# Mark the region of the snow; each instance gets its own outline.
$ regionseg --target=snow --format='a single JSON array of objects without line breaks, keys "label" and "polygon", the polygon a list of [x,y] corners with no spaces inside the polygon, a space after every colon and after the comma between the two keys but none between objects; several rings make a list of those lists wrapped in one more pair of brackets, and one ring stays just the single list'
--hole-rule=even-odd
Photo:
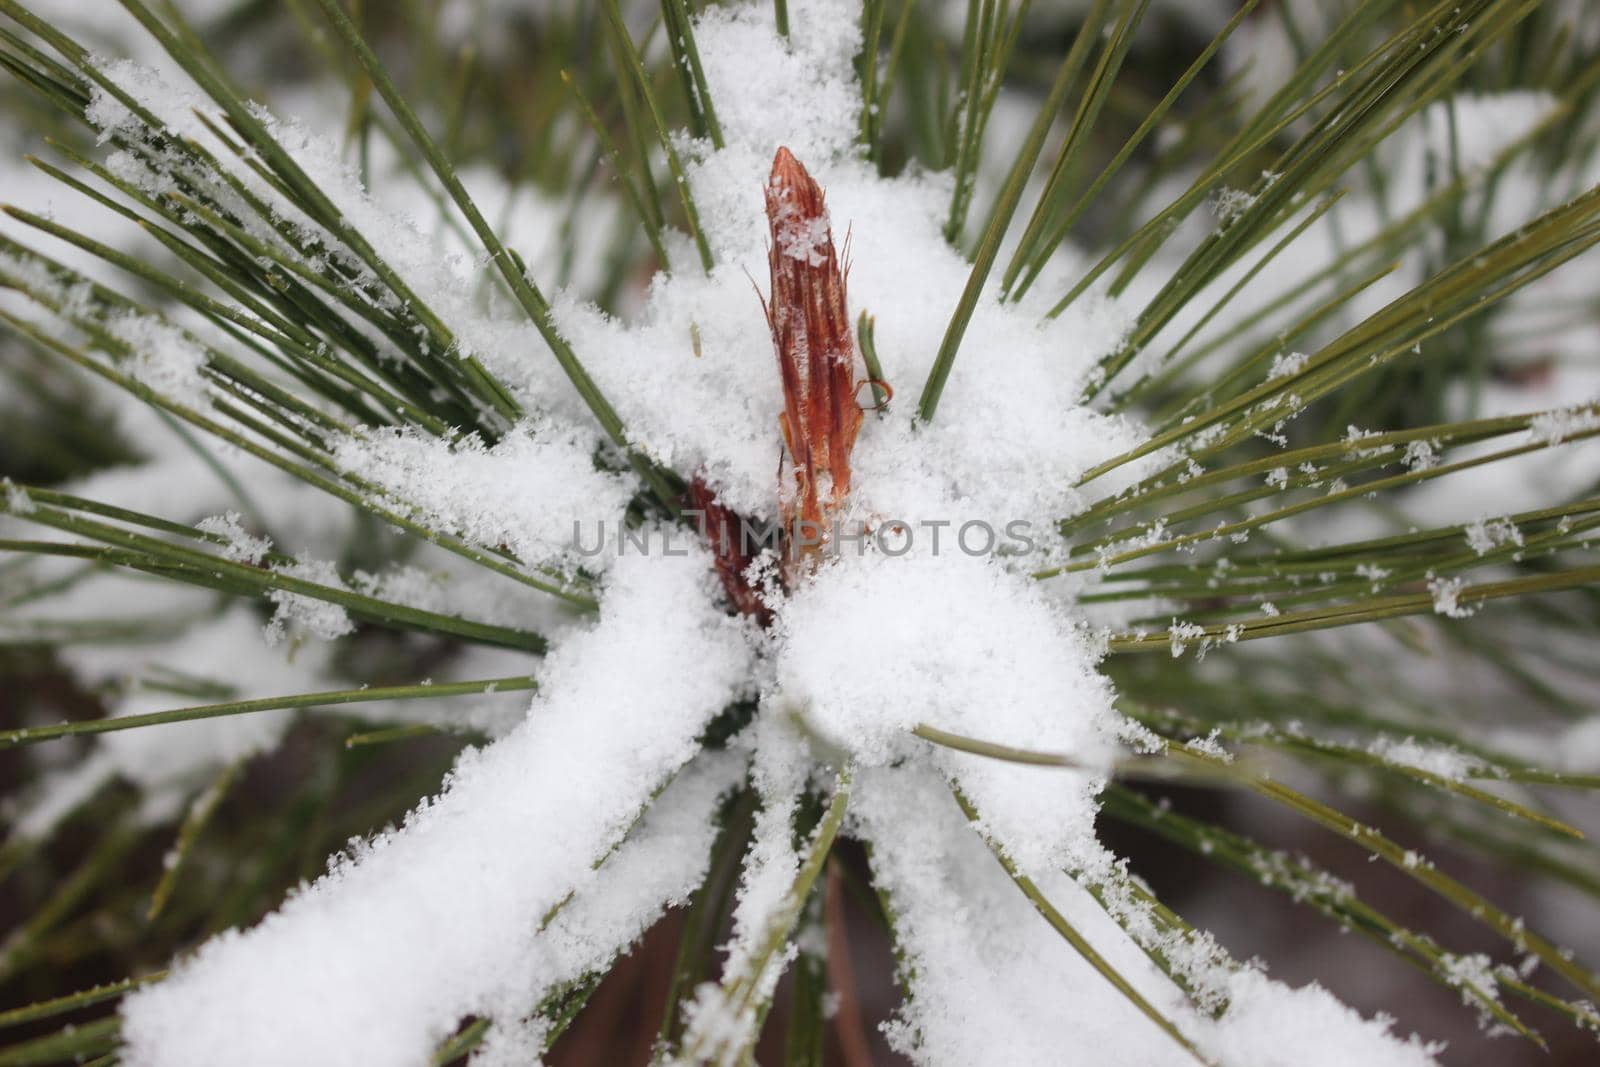
[{"label": "snow", "polygon": [[[374,431],[341,440],[333,449],[336,463],[349,474],[382,488],[392,505],[429,528],[454,535],[482,548],[508,548],[528,565],[575,560],[579,530],[583,544],[592,543],[597,530],[614,530],[632,493],[629,478],[596,468],[595,442],[576,431],[547,424],[521,426],[491,447],[472,435],[452,443],[411,431]],[[612,556],[607,552],[584,562],[591,567],[604,566]]]},{"label": "snow", "polygon": [[123,1002],[124,1061],[134,1067],[183,1067],[214,1064],[420,1064],[463,1016],[503,1007],[505,998],[527,989],[527,969],[540,918],[569,893],[597,883],[594,865],[627,831],[643,805],[694,753],[694,736],[745,686],[752,665],[744,625],[716,608],[710,559],[698,550],[679,557],[632,557],[616,561],[601,621],[555,648],[540,670],[541,688],[520,728],[494,745],[462,755],[439,796],[418,806],[401,828],[359,845],[252,931],[223,934],[177,965],[171,978]]},{"label": "snow", "polygon": [[1451,781],[1461,782],[1485,766],[1482,760],[1445,745],[1421,742],[1412,737],[1399,740],[1391,738],[1381,738],[1368,745],[1368,751],[1393,765],[1421,770]]},{"label": "snow", "polygon": [[25,489],[13,483],[9,477],[0,479],[0,489],[4,490],[5,506],[6,510],[17,515],[25,515],[30,514],[35,510],[35,506]]},{"label": "snow", "polygon": [[[791,719],[764,715],[750,735],[755,751],[750,778],[761,800],[744,863],[734,910],[732,936],[727,944],[722,983],[704,982],[684,1006],[685,1030],[682,1045],[685,1050],[698,1050],[689,1062],[733,1062],[733,1050],[753,1044],[760,1017],[757,1006],[769,1000],[786,966],[795,958],[800,946],[788,940],[768,956],[764,944],[776,929],[802,860],[794,840],[794,822],[802,793],[814,767],[804,739]],[[736,999],[727,992],[734,982],[744,983],[751,992]]]},{"label": "snow", "polygon": [[1459,597],[1466,585],[1461,577],[1440,577],[1430,579],[1426,585],[1432,596],[1435,613],[1451,618],[1460,619],[1469,617],[1475,613],[1475,608],[1463,606],[1459,602]]},{"label": "snow", "polygon": [[1480,1027],[1487,1028],[1493,1023],[1493,1017],[1482,1004],[1481,997],[1487,997],[1498,1002],[1499,983],[1496,979],[1492,959],[1484,953],[1458,955],[1446,953],[1441,958],[1440,968],[1446,980],[1452,985],[1460,989],[1463,1003],[1480,1009]]},{"label": "snow", "polygon": [[[355,625],[343,607],[325,600],[280,589],[272,589],[265,595],[277,608],[264,630],[268,645],[274,647],[291,638],[297,640],[307,636],[330,641],[354,632]],[[345,585],[334,564],[302,553],[292,563],[271,568],[277,573],[337,590],[346,589]]]},{"label": "snow", "polygon": [[[1066,866],[1093,838],[1094,796],[1111,760],[1119,719],[1111,709],[1111,688],[1096,671],[1096,638],[1047,599],[1038,585],[983,557],[925,552],[901,557],[844,554],[780,607],[774,628],[776,684],[765,702],[798,715],[823,741],[847,751],[865,766],[882,766],[913,755],[960,781],[984,813],[985,826],[1028,873]],[[990,742],[1064,755],[1084,767],[1084,771],[1022,765],[931,747],[908,732],[919,723]]]},{"label": "snow", "polygon": [[1409,442],[1403,455],[1402,460],[1411,471],[1420,471],[1428,469],[1439,464],[1437,443],[1422,439]]},{"label": "snow", "polygon": [[[1054,1063],[1065,1048],[1116,1049],[1119,1060],[1151,1066],[1192,1063],[1188,1056],[1106,983],[1033,910],[969,826],[944,784],[929,771],[883,769],[862,772],[851,811],[852,828],[871,848],[875,883],[886,893],[910,995],[888,1032],[894,1046],[920,1063],[962,1067],[996,1063]],[[1135,964],[1136,949],[1115,954],[1114,965]],[[1141,993],[1152,984],[1142,967],[1136,972]],[[1073,921],[1086,914],[1081,907],[1072,912]]]},{"label": "snow", "polygon": [[1464,530],[1464,535],[1469,546],[1479,557],[1498,548],[1509,545],[1522,546],[1524,542],[1521,532],[1510,520],[1503,518],[1482,519],[1467,526]]},{"label": "snow", "polygon": [[1308,354],[1296,352],[1275,354],[1268,372],[1268,380],[1297,375],[1306,365],[1310,358]]},{"label": "snow", "polygon": [[[750,778],[762,802],[757,813],[737,895],[728,974],[748,973],[750,958],[787,893],[801,862],[794,841],[793,825],[802,791],[809,781],[813,765],[807,745],[793,721],[769,715],[761,720],[750,738],[755,749]],[[774,983],[782,968],[775,968],[770,977]]]},{"label": "snow", "polygon": [[1425,1042],[1413,1035],[1402,1040],[1390,1032],[1393,1020],[1381,1014],[1367,1021],[1315,983],[1293,989],[1269,979],[1258,970],[1242,969],[1229,981],[1229,1008],[1214,1036],[1204,1047],[1220,1062],[1258,1067],[1341,1067],[1353,1063],[1401,1067],[1433,1064],[1443,1045]]},{"label": "snow", "polygon": [[536,1016],[517,1022],[519,1015],[561,987],[608,968],[620,952],[642,935],[666,908],[682,905],[704,878],[717,828],[717,807],[723,795],[740,781],[745,768],[743,755],[728,751],[701,755],[674,778],[616,850],[607,856],[597,876],[576,893],[536,936],[522,977],[500,999],[506,1008],[494,1011],[496,1021],[472,1062],[483,1067],[535,1064],[546,1044],[547,1022]]},{"label": "snow", "polygon": [[1600,412],[1593,404],[1548,412],[1534,417],[1529,428],[1529,440],[1557,445],[1578,434],[1600,429]]},{"label": "snow", "polygon": [[156,393],[193,409],[206,408],[206,387],[200,372],[209,359],[202,347],[180,329],[153,316],[130,313],[109,316],[105,321],[108,332],[129,349],[129,357],[119,365],[127,374]]},{"label": "snow", "polygon": [[244,529],[241,515],[236,511],[229,510],[221,515],[207,517],[195,525],[203,533],[223,539],[222,554],[231,561],[244,563],[254,566],[260,563],[273,546],[270,538],[253,536]]},{"label": "snow", "polygon": [[[1116,1061],[1152,1066],[1194,1064],[1194,1060],[1043,923],[967,823],[942,782],[924,770],[884,768],[862,773],[852,807],[852,829],[869,843],[878,886],[886,893],[910,994],[888,1032],[893,1045],[917,1063],[953,1067],[997,1063],[1059,1062],[1062,1049],[1115,1050]],[[1040,891],[1131,985],[1215,1061],[1241,1067],[1331,1067],[1351,1063],[1404,1067],[1432,1063],[1437,1049],[1392,1036],[1386,1019],[1364,1020],[1316,985],[1290,989],[1249,966],[1230,965],[1210,944],[1188,949],[1192,969],[1215,987],[1226,1009],[1216,1021],[1199,1014],[1085,891],[1057,873],[1037,880]]]}]

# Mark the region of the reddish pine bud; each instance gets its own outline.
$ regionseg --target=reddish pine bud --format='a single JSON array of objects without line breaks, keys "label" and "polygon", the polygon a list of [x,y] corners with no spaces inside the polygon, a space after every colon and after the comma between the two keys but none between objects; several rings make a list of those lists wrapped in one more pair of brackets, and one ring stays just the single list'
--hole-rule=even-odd
[{"label": "reddish pine bud", "polygon": [[771,611],[761,598],[760,590],[748,580],[749,567],[756,557],[745,525],[738,514],[720,503],[708,485],[698,475],[690,484],[688,490],[689,505],[699,516],[701,531],[714,554],[714,565],[729,602],[736,613],[753,617],[764,629],[771,620]]},{"label": "reddish pine bud", "polygon": [[799,523],[807,533],[799,540],[805,547],[789,550],[791,567],[827,531],[850,490],[850,454],[864,417],[855,400],[856,356],[847,309],[845,279],[834,246],[822,189],[787,148],[779,148],[765,192],[770,231],[771,296],[766,311],[775,346],[785,399],[780,425],[793,470],[793,485],[779,486],[785,533],[793,533]]}]

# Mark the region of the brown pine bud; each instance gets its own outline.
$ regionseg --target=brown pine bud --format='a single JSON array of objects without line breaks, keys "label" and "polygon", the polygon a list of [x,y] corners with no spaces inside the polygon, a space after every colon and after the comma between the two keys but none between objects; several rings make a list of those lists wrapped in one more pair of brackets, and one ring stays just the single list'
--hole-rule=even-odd
[{"label": "brown pine bud", "polygon": [[785,534],[801,536],[791,540],[788,555],[792,569],[830,528],[850,489],[850,456],[863,416],[856,402],[856,356],[847,309],[845,278],[834,246],[822,189],[787,148],[778,148],[765,192],[771,236],[770,252],[771,294],[766,309],[778,360],[785,400],[780,426],[793,470],[793,484],[779,486]]},{"label": "brown pine bud", "polygon": [[762,599],[760,590],[749,578],[749,569],[756,557],[747,526],[737,513],[723,505],[703,479],[697,475],[688,487],[688,503],[699,516],[702,534],[713,551],[715,568],[729,602],[736,613],[753,617],[763,629],[771,622],[771,611]]}]

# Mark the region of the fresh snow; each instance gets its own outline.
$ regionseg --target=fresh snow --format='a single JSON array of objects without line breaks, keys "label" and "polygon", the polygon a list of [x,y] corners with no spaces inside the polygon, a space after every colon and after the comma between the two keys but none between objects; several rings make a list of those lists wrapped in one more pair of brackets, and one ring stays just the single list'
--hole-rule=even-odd
[{"label": "fresh snow", "polygon": [[[511,549],[526,565],[571,560],[578,545],[593,545],[603,522],[611,535],[633,492],[628,478],[596,468],[595,442],[570,428],[522,425],[492,447],[473,436],[451,443],[415,432],[377,431],[342,440],[334,450],[335,459],[346,472],[382,488],[392,505],[431,528],[456,535],[479,547]],[[590,567],[604,566],[612,555],[605,552],[583,562]]]},{"label": "fresh snow", "polygon": [[[938,777],[920,770],[885,768],[864,773],[856,788],[852,828],[871,845],[875,877],[890,903],[910,994],[889,1032],[893,1044],[917,1063],[948,1067],[1059,1062],[1066,1049],[1094,1050],[1096,1058],[1155,1067],[1193,1065],[1194,1059],[1116,990],[1062,939],[1048,934],[1041,920],[970,826]],[[1211,953],[1195,965],[1227,1007],[1215,1021],[1198,1013],[1084,890],[1059,873],[1038,880],[1039,888],[1114,969],[1205,1053],[1232,1067],[1340,1067],[1352,1063],[1382,1067],[1415,1067],[1431,1063],[1436,1049],[1390,1036],[1386,1020],[1365,1021],[1315,984],[1292,990],[1248,966],[1232,965]]]},{"label": "fresh snow", "polygon": [[[1111,709],[1111,686],[1095,671],[1094,637],[1048,600],[1036,582],[1010,573],[992,561],[956,552],[902,557],[844,555],[782,605],[775,628],[776,685],[766,703],[795,715],[827,745],[834,745],[869,767],[915,757],[959,780],[983,814],[986,826],[1029,874],[1070,866],[1093,840],[1094,798],[1114,752],[1119,718]],[[1075,769],[1029,766],[939,748],[908,733],[920,723],[972,738],[1064,756],[1078,764]]]},{"label": "fresh snow", "polygon": [[[600,622],[556,648],[540,668],[541,687],[522,725],[503,740],[462,755],[439,796],[418,806],[402,827],[358,845],[256,928],[213,938],[162,983],[130,996],[123,1006],[124,1062],[134,1067],[183,1067],[218,1064],[418,1065],[469,1014],[536,1007],[515,997],[525,991],[541,918],[569,894],[598,884],[595,863],[622,838],[652,795],[695,753],[695,737],[709,719],[740,694],[752,669],[745,626],[716,607],[709,556],[697,549],[680,557],[632,557],[617,561]],[[596,907],[629,931],[640,923],[635,908]],[[631,935],[612,930],[612,950]]]}]

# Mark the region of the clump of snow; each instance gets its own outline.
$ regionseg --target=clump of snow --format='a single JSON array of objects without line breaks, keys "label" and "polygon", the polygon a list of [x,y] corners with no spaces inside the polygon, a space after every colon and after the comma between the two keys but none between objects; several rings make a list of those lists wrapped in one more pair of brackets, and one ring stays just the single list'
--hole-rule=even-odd
[{"label": "clump of snow", "polygon": [[1401,460],[1411,471],[1422,471],[1436,466],[1439,462],[1437,443],[1423,438],[1408,443]]},{"label": "clump of snow", "polygon": [[0,488],[4,489],[5,505],[6,510],[12,514],[22,516],[34,512],[35,506],[25,489],[17,485],[8,477],[0,480]]},{"label": "clump of snow", "polygon": [[[750,779],[761,800],[744,862],[733,918],[732,937],[724,949],[727,955],[722,983],[704,982],[685,1005],[684,1050],[696,1050],[696,1058],[720,1063],[731,1055],[731,1050],[753,1044],[761,1017],[757,1007],[770,999],[785,968],[800,950],[797,942],[786,941],[777,951],[763,958],[764,942],[774,933],[801,863],[801,853],[795,842],[794,823],[803,791],[815,765],[805,740],[791,719],[766,714],[759,719],[749,737],[754,750]],[[732,999],[723,991],[736,981],[749,992]]]},{"label": "clump of snow", "polygon": [[208,517],[195,524],[198,530],[223,540],[222,550],[225,557],[230,560],[254,566],[259,564],[271,549],[272,545],[270,538],[252,535],[242,526],[242,518],[238,512],[230,510],[221,515]]},{"label": "clump of snow", "polygon": [[[858,777],[850,813],[851,831],[871,846],[874,878],[893,912],[903,978],[911,992],[887,1034],[895,1048],[920,1063],[960,1065],[1052,1063],[1068,1048],[1115,1049],[1118,1061],[1153,1066],[1194,1062],[1045,925],[971,828],[938,775],[925,770],[881,768],[863,771]],[[1159,993],[1159,983],[1132,947],[1085,893],[1059,875],[1047,875],[1040,884],[1055,905],[1123,971],[1143,994]],[[1163,1007],[1177,1007],[1180,999],[1169,994],[1159,1000]]]},{"label": "clump of snow", "polygon": [[[1064,1048],[1113,1050],[1116,1061],[1159,1067],[1193,1063],[1194,1059],[1047,927],[970,828],[938,776],[909,768],[883,768],[861,774],[851,810],[852,830],[871,845],[875,876],[894,914],[902,971],[911,993],[888,1032],[896,1048],[920,1064],[1057,1063]],[[1315,984],[1291,990],[1252,967],[1234,965],[1204,938],[1183,950],[1185,968],[1215,990],[1215,1004],[1226,1006],[1218,1019],[1202,1016],[1085,890],[1060,873],[1036,877],[1037,887],[1123,978],[1215,1062],[1244,1067],[1340,1067],[1351,1062],[1397,1067],[1430,1064],[1438,1048],[1391,1036],[1387,1019],[1364,1020]]]},{"label": "clump of snow", "polygon": [[[287,638],[313,637],[325,641],[330,641],[354,632],[355,624],[343,607],[321,599],[277,588],[267,591],[267,597],[276,607],[275,613],[264,629],[268,646],[277,646]],[[345,584],[333,563],[301,553],[292,564],[281,565],[273,568],[277,573],[334,589],[346,589]]]},{"label": "clump of snow", "polygon": [[709,719],[740,694],[752,670],[745,626],[717,608],[711,559],[701,550],[678,557],[627,557],[612,569],[601,622],[556,647],[540,670],[541,687],[521,728],[491,746],[462,755],[440,795],[416,808],[401,829],[381,835],[331,863],[330,872],[248,933],[227,933],[206,944],[161,984],[131,996],[123,1003],[124,1062],[136,1067],[303,1063],[420,1064],[465,1015],[506,1009],[506,999],[525,989],[541,917],[573,890],[583,891],[602,877],[593,866],[626,833],[642,806],[694,752],[694,739]]},{"label": "clump of snow", "polygon": [[1557,445],[1577,435],[1600,429],[1600,409],[1591,404],[1543,413],[1534,417],[1530,422],[1528,434],[1531,441]]},{"label": "clump of snow", "polygon": [[523,1064],[537,1063],[547,1043],[549,1020],[535,1015],[519,1021],[519,1015],[565,985],[607,968],[624,949],[642,935],[666,908],[683,904],[705,875],[717,829],[717,806],[724,793],[738,783],[746,766],[742,754],[729,751],[703,755],[677,774],[622,843],[605,860],[597,876],[576,892],[534,939],[522,978],[499,997],[505,1009],[494,1011],[495,1022],[473,1062]]},{"label": "clump of snow", "polygon": [[1274,355],[1268,374],[1268,381],[1297,374],[1304,369],[1310,357],[1306,353],[1293,352]]},{"label": "clump of snow", "polygon": [[1391,1033],[1393,1018],[1380,1014],[1367,1021],[1314,982],[1295,989],[1273,981],[1256,969],[1244,968],[1230,979],[1228,1010],[1220,1021],[1215,1036],[1201,1044],[1219,1063],[1248,1065],[1252,1067],[1346,1067],[1351,1064],[1409,1067],[1432,1064],[1445,1047],[1440,1043],[1426,1043],[1413,1034],[1404,1040]]},{"label": "clump of snow", "polygon": [[[800,857],[793,839],[792,828],[802,793],[815,767],[807,742],[792,721],[774,716],[763,716],[750,737],[755,751],[751,766],[751,783],[761,799],[734,909],[734,958],[727,965],[733,974],[747,966],[757,938],[762,935],[798,870]],[[770,979],[775,983],[779,969],[774,968]]]},{"label": "clump of snow", "polygon": [[1487,954],[1458,954],[1443,953],[1440,962],[1441,973],[1450,984],[1460,990],[1463,1003],[1469,1006],[1478,1008],[1480,1027],[1488,1027],[1493,1021],[1494,1017],[1483,1003],[1483,997],[1498,1002],[1499,983],[1496,978],[1493,962]]},{"label": "clump of snow", "polygon": [[1460,604],[1459,597],[1466,585],[1459,576],[1431,578],[1427,583],[1427,587],[1433,598],[1434,611],[1438,614],[1457,619],[1467,618],[1474,614],[1477,609]]},{"label": "clump of snow", "polygon": [[1379,431],[1363,429],[1354,425],[1349,425],[1342,441],[1347,447],[1348,452],[1355,458],[1370,458],[1390,452],[1394,449],[1394,445],[1380,445],[1372,447],[1358,447],[1361,441],[1380,435]]},{"label": "clump of snow", "polygon": [[[522,425],[491,447],[472,435],[452,443],[411,431],[374,431],[340,440],[334,448],[335,461],[351,475],[381,487],[394,505],[425,525],[487,548],[508,548],[529,565],[572,558],[579,543],[591,544],[599,532],[613,532],[632,492],[629,478],[597,468],[593,437],[545,423]],[[585,565],[603,566],[611,554],[600,554]]]},{"label": "clump of snow", "polygon": [[[984,825],[1024,869],[1033,872],[1065,867],[1093,838],[1094,796],[1114,750],[1119,718],[1111,709],[1111,688],[1095,669],[1098,651],[1094,636],[1045,597],[1036,584],[986,559],[955,554],[896,557],[844,555],[781,606],[774,628],[775,687],[767,702],[800,716],[809,729],[866,765],[883,765],[916,754],[960,781],[983,814]],[[981,740],[1064,755],[1083,770],[1019,765],[930,746],[907,732],[920,723]]]},{"label": "clump of snow", "polygon": [[1421,742],[1409,737],[1403,740],[1381,738],[1369,744],[1368,751],[1390,764],[1421,770],[1452,781],[1462,781],[1484,766],[1482,760],[1447,745]]},{"label": "clump of snow", "polygon": [[1481,519],[1465,527],[1464,535],[1469,545],[1477,555],[1482,556],[1497,548],[1508,545],[1522,546],[1524,542],[1522,533],[1513,522],[1505,518]]}]

